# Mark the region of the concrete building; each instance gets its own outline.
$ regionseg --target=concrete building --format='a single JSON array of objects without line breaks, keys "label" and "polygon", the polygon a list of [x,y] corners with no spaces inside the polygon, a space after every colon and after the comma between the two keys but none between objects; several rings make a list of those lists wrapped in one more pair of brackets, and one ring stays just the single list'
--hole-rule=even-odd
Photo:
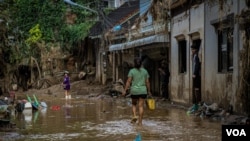
[{"label": "concrete building", "polygon": [[[250,63],[245,63],[243,56],[249,56],[249,30],[247,24],[249,24],[249,17],[248,0],[244,1],[232,0],[225,1],[203,0],[196,0],[192,1],[184,0],[178,0],[170,1],[166,0],[160,1],[139,0],[138,12],[132,10],[121,18],[109,30],[104,32],[105,36],[105,50],[102,55],[106,60],[101,60],[100,63],[106,65],[106,77],[102,77],[103,82],[110,81],[117,81],[119,78],[126,82],[128,70],[133,66],[133,57],[139,57],[143,58],[143,65],[149,71],[152,91],[154,96],[160,96],[160,91],[159,74],[157,70],[162,59],[168,60],[171,75],[169,87],[171,101],[187,105],[192,105],[193,94],[192,69],[191,45],[196,45],[199,49],[199,56],[201,64],[201,93],[200,91],[201,100],[209,104],[216,103],[221,107],[225,109],[232,107],[235,112],[244,113],[250,113],[250,94],[249,81],[250,83],[249,69]],[[130,3],[127,8],[131,7]]]},{"label": "concrete building", "polygon": [[[244,103],[245,98],[242,97],[240,93],[240,85],[242,85],[241,80],[242,77],[241,72],[244,68],[241,67],[242,60],[240,56],[243,49],[243,35],[241,30],[240,32],[239,24],[237,16],[241,15],[242,10],[247,8],[245,1],[232,0],[230,1],[226,1],[222,4],[212,4],[208,2],[205,2],[205,10],[204,8],[205,17],[204,21],[205,25],[205,35],[203,53],[203,58],[204,62],[203,67],[203,92],[202,96],[204,101],[212,102],[216,102],[226,108],[230,105],[233,106],[234,111],[242,113],[246,112],[246,108]],[[248,93],[248,103],[250,102],[250,98]]]},{"label": "concrete building", "polygon": [[[133,22],[129,22],[130,24],[125,31],[116,31],[111,33],[111,43],[108,47],[110,52],[110,57],[112,61],[112,65],[113,69],[112,68],[113,75],[111,80],[116,81],[119,79],[126,81],[129,69],[133,67],[133,59],[136,57],[141,57],[143,61],[143,65],[148,71],[150,76],[151,86],[152,93],[156,96],[160,96],[160,85],[158,68],[160,64],[161,60],[165,59],[169,61],[169,38],[168,21],[164,21],[162,17],[167,15],[164,10],[159,8],[159,12],[163,13],[162,15],[158,15],[158,17],[154,17],[149,11],[152,5],[152,1],[148,0],[139,0],[139,14]],[[123,25],[120,26],[123,27]]]},{"label": "concrete building", "polygon": [[[201,63],[201,100],[207,103],[218,103],[220,107],[227,109],[230,105],[234,111],[242,113],[246,112],[246,103],[239,92],[240,80],[243,76],[239,73],[242,71],[240,55],[243,47],[243,42],[242,33],[239,29],[239,23],[237,22],[237,18],[241,13],[242,10],[247,8],[245,2],[245,1],[232,0],[221,3],[214,1],[204,0],[206,1],[183,1],[183,4],[171,9],[172,24],[171,29],[171,88],[171,92],[172,100],[178,102],[186,104],[192,104],[192,61],[190,47],[193,44],[199,44],[199,55]],[[249,102],[249,95],[248,97],[248,104]]]}]

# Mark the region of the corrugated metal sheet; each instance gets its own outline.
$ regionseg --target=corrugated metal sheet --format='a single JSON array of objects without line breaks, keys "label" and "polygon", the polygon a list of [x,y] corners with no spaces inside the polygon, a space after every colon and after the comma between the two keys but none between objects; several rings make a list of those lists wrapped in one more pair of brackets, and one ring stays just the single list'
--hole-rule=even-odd
[{"label": "corrugated metal sheet", "polygon": [[166,34],[159,34],[161,35],[156,35],[147,37],[140,39],[132,41],[125,43],[118,44],[112,45],[109,47],[109,51],[113,51],[127,49],[135,47],[137,47],[149,44],[156,43],[160,43],[167,42],[168,44],[169,40],[169,36]]},{"label": "corrugated metal sheet", "polygon": [[[89,35],[92,38],[96,38],[100,37],[100,36],[104,30],[108,30],[111,29],[117,25],[123,24],[123,28],[128,28],[125,26],[127,26],[124,22],[130,19],[130,23],[132,24],[138,16],[138,14],[134,14],[138,12],[139,8],[139,0],[134,0],[136,1],[132,1],[126,2],[118,8],[111,12],[108,16],[104,16],[102,17],[102,21],[98,21],[96,24],[91,27]],[[131,18],[134,16],[135,16],[135,18]]]}]

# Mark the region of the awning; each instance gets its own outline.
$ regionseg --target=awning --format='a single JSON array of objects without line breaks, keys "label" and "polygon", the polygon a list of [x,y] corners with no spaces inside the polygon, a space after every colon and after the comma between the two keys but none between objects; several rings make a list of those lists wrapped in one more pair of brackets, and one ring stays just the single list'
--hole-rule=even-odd
[{"label": "awning", "polygon": [[159,34],[161,35],[156,35],[147,37],[140,39],[124,43],[112,45],[109,47],[109,51],[113,51],[127,49],[135,47],[137,47],[149,44],[158,43],[169,42],[169,36],[166,34]]}]

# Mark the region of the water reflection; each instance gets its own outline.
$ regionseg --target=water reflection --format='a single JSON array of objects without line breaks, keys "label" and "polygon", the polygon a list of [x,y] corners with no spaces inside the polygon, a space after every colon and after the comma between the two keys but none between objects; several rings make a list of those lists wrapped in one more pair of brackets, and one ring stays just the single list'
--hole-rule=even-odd
[{"label": "water reflection", "polygon": [[[196,117],[186,115],[186,111],[182,109],[171,107],[166,104],[157,105],[157,109],[153,111],[145,109],[145,114],[142,127],[130,123],[131,114],[130,99],[83,99],[79,98],[65,101],[67,100],[57,99],[54,100],[47,106],[51,108],[42,109],[38,111],[26,110],[18,116],[15,120],[19,129],[15,135],[18,134],[18,139],[16,136],[15,140],[22,141],[42,141],[46,140],[55,141],[65,140],[70,141],[77,141],[81,140],[96,141],[100,140],[105,141],[132,141],[140,133],[142,140],[155,141],[209,141],[211,140],[216,141],[221,141],[221,126],[219,122],[209,122],[208,120]],[[0,136],[0,140],[4,140],[4,138]],[[5,138],[9,138],[6,135]]]},{"label": "water reflection", "polygon": [[63,106],[65,114],[65,118],[71,118],[71,108],[73,108],[73,106],[71,104],[71,100],[66,100],[65,103],[65,105]]},{"label": "water reflection", "polygon": [[32,116],[33,112],[32,114],[32,109],[23,109],[25,110],[21,113],[18,114],[22,114],[24,117],[24,119],[27,124],[31,124],[32,120]]},{"label": "water reflection", "polygon": [[21,129],[25,129],[26,128],[26,124],[25,121],[26,123],[25,114],[23,113],[17,113],[16,118],[19,122],[20,123],[16,126]]}]

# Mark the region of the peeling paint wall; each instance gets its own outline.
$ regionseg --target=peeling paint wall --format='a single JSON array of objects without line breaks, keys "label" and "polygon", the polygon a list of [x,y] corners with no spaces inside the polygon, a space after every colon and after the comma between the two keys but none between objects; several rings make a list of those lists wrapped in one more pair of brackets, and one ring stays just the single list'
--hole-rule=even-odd
[{"label": "peeling paint wall", "polygon": [[178,57],[179,53],[178,44],[178,40],[186,40],[188,45],[189,43],[187,33],[188,33],[189,25],[189,15],[186,14],[186,13],[182,13],[174,17],[173,18],[172,22],[171,39],[171,56],[171,71],[170,69],[171,75],[170,81],[171,89],[171,99],[174,101],[184,103],[188,103],[189,99],[189,75],[189,71],[187,68],[187,72],[186,72],[182,74],[179,73],[179,61]]},{"label": "peeling paint wall", "polygon": [[205,75],[204,82],[205,82],[204,89],[204,93],[203,100],[209,102],[215,102],[227,109],[229,105],[232,105],[235,111],[241,111],[238,109],[242,109],[240,102],[241,101],[237,101],[237,91],[239,80],[239,52],[242,47],[242,40],[240,36],[238,25],[235,19],[233,27],[233,72],[219,72],[218,69],[218,32],[216,28],[212,23],[215,21],[221,21],[230,14],[234,14],[234,18],[240,12],[242,8],[246,8],[244,5],[245,1],[232,0],[225,4],[222,11],[219,11],[218,5],[210,5],[206,2],[205,15],[205,46],[204,50],[205,54],[204,58],[205,62],[204,71]]},{"label": "peeling paint wall", "polygon": [[[247,8],[245,5],[245,1],[231,0],[224,4],[222,11],[220,11],[219,5],[215,3],[212,4],[207,1],[201,4],[192,6],[188,9],[176,15],[172,18],[171,39],[171,75],[171,94],[172,100],[181,103],[188,104],[192,104],[192,80],[191,67],[192,65],[190,47],[192,45],[192,41],[198,38],[201,39],[201,44],[199,52],[199,55],[202,66],[201,67],[201,75],[202,79],[201,92],[202,101],[209,103],[218,103],[222,107],[226,109],[231,105],[233,106],[235,112],[242,112],[242,103],[237,92],[239,85],[240,67],[239,69],[240,62],[239,55],[242,48],[242,40],[237,21],[235,17],[240,14],[241,10]],[[219,56],[218,45],[219,45],[218,30],[220,27],[219,23],[231,15],[233,15],[233,35],[233,71],[223,72],[219,71],[219,62],[218,60]],[[179,60],[178,41],[186,39],[187,51],[187,71],[183,73],[179,73]]]},{"label": "peeling paint wall", "polygon": [[[192,43],[192,40],[199,39],[203,40],[201,42],[199,54],[201,62],[203,62],[203,53],[204,23],[204,4],[200,4],[195,6],[190,9],[183,12],[173,17],[172,21],[171,38],[171,93],[171,98],[172,100],[180,103],[189,104],[192,102],[192,72],[191,68],[192,64],[191,56],[190,47]],[[179,52],[178,41],[183,41],[181,40],[186,40],[186,54],[187,58],[186,59],[187,67],[186,72],[180,73],[179,70]]]}]

